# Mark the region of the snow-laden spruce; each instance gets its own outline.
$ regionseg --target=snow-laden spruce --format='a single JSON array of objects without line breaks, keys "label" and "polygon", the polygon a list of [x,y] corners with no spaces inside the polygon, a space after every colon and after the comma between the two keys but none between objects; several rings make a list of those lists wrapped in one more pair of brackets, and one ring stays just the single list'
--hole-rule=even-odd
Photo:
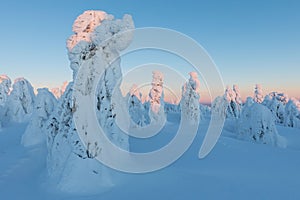
[{"label": "snow-laden spruce", "polygon": [[198,78],[198,74],[195,72],[191,72],[189,73],[190,77],[189,80],[186,82],[182,88],[182,96],[180,104],[182,115],[184,117],[190,122],[193,124],[195,124],[199,123],[200,117],[200,109],[199,104],[200,94],[199,89],[200,91],[200,82]]},{"label": "snow-laden spruce", "polygon": [[8,76],[4,75],[0,75],[0,106],[4,106],[6,102],[10,91],[11,85],[11,80]]},{"label": "snow-laden spruce", "polygon": [[289,99],[288,95],[284,93],[272,92],[268,94],[270,95],[269,96],[272,98],[274,98],[279,101],[284,105],[288,103]]},{"label": "snow-laden spruce", "polygon": [[[125,102],[120,90],[120,85],[122,76],[120,66],[119,52],[124,49],[130,44],[132,37],[132,30],[134,26],[131,16],[126,15],[121,19],[114,20],[113,16],[100,11],[86,11],[75,20],[73,27],[74,35],[70,37],[67,43],[70,66],[73,71],[73,75],[76,85],[75,92],[71,82],[60,99],[56,110],[51,117],[48,128],[48,137],[47,141],[49,154],[48,155],[48,167],[49,175],[57,182],[59,189],[70,192],[85,193],[99,192],[105,187],[111,184],[104,166],[99,163],[95,158],[106,152],[102,148],[102,141],[95,141],[93,137],[95,130],[90,130],[89,119],[86,119],[86,125],[82,127],[87,143],[85,147],[79,138],[73,119],[81,106],[81,109],[91,105],[79,105],[74,93],[78,94],[84,97],[92,94],[92,89],[96,88],[96,103],[95,108],[91,108],[97,113],[99,123],[107,136],[114,144],[124,149],[128,149],[128,136],[122,134],[116,124],[117,117],[122,117],[122,113],[116,110],[117,105],[126,108]],[[95,80],[96,74],[101,70],[103,73],[99,80]],[[118,159],[112,155],[110,159]],[[119,34],[125,31],[125,34]]]},{"label": "snow-laden spruce", "polygon": [[52,114],[57,103],[57,101],[53,94],[46,88],[41,88],[43,89],[37,89],[38,93],[36,97],[33,113],[30,121],[22,137],[21,143],[25,146],[28,146],[40,144],[44,143],[46,140],[46,124],[48,121],[51,114]]},{"label": "snow-laden spruce", "polygon": [[286,141],[283,137],[278,134],[275,123],[275,119],[270,110],[263,105],[256,103],[257,102],[252,103],[252,99],[248,99],[243,109],[241,117],[238,122],[238,129],[239,138],[242,139],[252,141],[258,143],[264,144],[268,144],[280,147],[286,147]]},{"label": "snow-laden spruce", "polygon": [[67,86],[68,86],[68,81],[64,81],[66,82],[63,82],[62,86],[60,87],[53,88],[50,90],[53,95],[58,99],[62,96],[65,91]]},{"label": "snow-laden spruce", "polygon": [[227,111],[229,104],[226,97],[223,95],[224,96],[220,96],[216,97],[214,101],[212,102],[211,107],[211,111],[212,115],[221,120],[221,119],[225,119],[227,115]]},{"label": "snow-laden spruce", "polygon": [[271,97],[270,95],[267,95],[262,103],[262,105],[266,106],[271,112],[272,113],[276,123],[279,124],[284,124],[285,118],[285,107],[282,101],[278,100],[278,98],[276,98],[276,96]]},{"label": "snow-laden spruce", "polygon": [[261,85],[260,84],[256,84],[254,94],[254,101],[258,103],[262,103],[264,99],[263,90]]},{"label": "snow-laden spruce", "polygon": [[11,81],[9,77],[5,75],[0,75],[0,129],[1,129],[3,121],[5,109],[5,105],[7,101],[11,86]]},{"label": "snow-laden spruce", "polygon": [[[239,91],[237,86],[234,87],[234,90],[227,86],[226,90],[225,91],[224,97],[225,97],[228,103],[228,106],[226,116],[228,118],[239,118],[241,110],[241,103]],[[239,97],[236,96],[238,95]]]},{"label": "snow-laden spruce", "polygon": [[288,102],[285,107],[285,111],[284,124],[285,126],[292,127],[300,128],[300,103],[297,99],[293,98],[291,98]]},{"label": "snow-laden spruce", "polygon": [[8,98],[5,106],[4,111],[3,117],[6,123],[9,122],[27,122],[30,118],[33,111],[33,107],[35,100],[35,96],[33,88],[29,81],[23,78],[19,78],[14,81],[13,88]]},{"label": "snow-laden spruce", "polygon": [[142,95],[140,91],[139,90],[138,86],[134,84],[131,88],[129,93],[128,93],[126,98],[128,103],[128,111],[131,118],[131,127],[142,127],[150,123],[150,119],[147,111],[144,106],[142,102]]},{"label": "snow-laden spruce", "polygon": [[165,122],[166,118],[164,110],[164,100],[163,81],[163,74],[159,71],[153,71],[152,74],[152,84],[151,82],[152,87],[149,94],[149,99],[150,105],[149,114],[151,122],[151,123],[158,124],[156,123],[160,124]]}]

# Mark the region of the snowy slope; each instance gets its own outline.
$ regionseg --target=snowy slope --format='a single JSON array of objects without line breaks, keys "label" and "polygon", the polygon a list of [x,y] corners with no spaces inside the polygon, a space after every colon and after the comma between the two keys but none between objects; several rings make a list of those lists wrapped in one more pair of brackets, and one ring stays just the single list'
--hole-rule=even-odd
[{"label": "snowy slope", "polygon": [[[208,125],[208,121],[201,121],[197,137],[189,150],[176,162],[167,168],[153,173],[135,175],[119,173],[113,187],[101,194],[96,194],[89,196],[74,196],[55,191],[53,186],[46,181],[46,153],[43,146],[35,146],[31,148],[25,148],[20,145],[21,136],[25,130],[26,124],[21,124],[5,128],[0,134],[0,193],[1,199],[28,199],[32,200],[39,199],[70,199],[81,200],[86,199],[90,200],[103,199],[162,199],[300,199],[300,172],[299,174],[300,161],[299,157],[300,151],[300,133],[299,129],[277,126],[279,133],[287,138],[289,146],[285,149],[238,140],[233,137],[234,133],[228,131],[231,127],[225,127],[221,137],[211,154],[203,160],[196,158]],[[137,152],[146,152],[164,146],[176,133],[180,118],[179,114],[169,114],[167,124],[160,134],[147,140],[130,139],[131,150]]]}]

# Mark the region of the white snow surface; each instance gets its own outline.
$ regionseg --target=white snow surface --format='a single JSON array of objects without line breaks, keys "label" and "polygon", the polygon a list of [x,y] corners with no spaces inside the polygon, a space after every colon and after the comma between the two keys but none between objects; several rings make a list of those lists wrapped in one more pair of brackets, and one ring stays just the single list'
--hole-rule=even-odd
[{"label": "white snow surface", "polygon": [[[167,168],[149,174],[135,174],[117,173],[115,183],[105,190],[103,190],[100,183],[92,177],[82,172],[82,168],[89,168],[95,164],[92,159],[84,159],[88,163],[74,162],[77,158],[71,155],[74,160],[66,170],[70,170],[79,177],[73,177],[72,182],[64,182],[64,188],[73,187],[72,184],[90,181],[90,183],[99,186],[99,189],[90,193],[86,193],[87,186],[82,183],[82,188],[77,186],[77,194],[71,194],[57,190],[55,184],[47,179],[46,160],[47,151],[43,145],[37,145],[26,149],[19,143],[26,128],[27,124],[17,124],[4,128],[0,134],[0,155],[1,159],[0,172],[0,191],[1,199],[12,199],[19,200],[23,199],[38,200],[42,199],[47,200],[57,199],[74,200],[96,200],[100,199],[113,200],[122,198],[151,200],[156,199],[172,199],[176,200],[187,199],[195,200],[202,199],[279,199],[300,199],[300,193],[299,189],[300,179],[299,167],[300,139],[299,129],[280,126],[276,126],[279,133],[287,139],[287,148],[283,149],[269,145],[257,144],[249,141],[237,140],[234,132],[227,131],[227,126],[223,131],[221,137],[213,151],[203,160],[198,160],[197,155],[209,124],[209,120],[199,122],[200,126],[195,140],[191,147],[179,160]],[[155,137],[142,141],[135,139],[130,140],[131,150],[135,152],[148,152],[162,147],[172,139],[176,133],[180,118],[180,114],[168,114],[168,122],[162,131]]]}]

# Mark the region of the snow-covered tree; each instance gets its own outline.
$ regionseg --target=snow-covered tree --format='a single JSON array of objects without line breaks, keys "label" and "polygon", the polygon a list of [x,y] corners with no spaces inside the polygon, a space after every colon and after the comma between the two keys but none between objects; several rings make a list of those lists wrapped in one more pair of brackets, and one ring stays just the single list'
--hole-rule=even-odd
[{"label": "snow-covered tree", "polygon": [[285,110],[284,125],[289,127],[293,127],[300,128],[300,103],[297,99],[293,98],[291,98],[287,104],[286,103]]},{"label": "snow-covered tree", "polygon": [[46,140],[46,124],[48,121],[50,116],[54,110],[55,107],[57,103],[57,101],[53,94],[46,88],[41,88],[43,89],[37,89],[38,93],[36,97],[33,113],[30,121],[22,137],[21,143],[25,146],[29,146],[44,143]]},{"label": "snow-covered tree", "polygon": [[262,103],[264,99],[264,97],[262,87],[260,84],[256,84],[254,94],[254,101],[258,103]]},{"label": "snow-covered tree", "polygon": [[207,105],[201,104],[201,102],[199,106],[200,110],[200,118],[201,120],[206,118],[210,118],[211,114],[211,108]]},{"label": "snow-covered tree", "polygon": [[275,120],[272,114],[269,109],[262,105],[257,103],[252,103],[248,102],[244,107],[241,117],[238,123],[238,133],[240,138],[243,139],[252,141],[263,144],[268,144],[280,147],[286,147],[286,140],[278,134],[275,124]]},{"label": "snow-covered tree", "polygon": [[274,98],[278,101],[279,101],[284,105],[288,103],[289,99],[288,95],[284,93],[272,92],[269,94],[270,97],[274,99]]},{"label": "snow-covered tree", "polygon": [[68,81],[63,82],[63,85],[59,88],[60,87],[53,88],[50,90],[51,92],[57,99],[60,98],[65,91],[68,84]]},{"label": "snow-covered tree", "polygon": [[220,96],[216,97],[216,98],[212,103],[211,107],[211,111],[212,115],[213,115],[221,119],[225,119],[227,114],[227,109],[229,104],[225,96],[223,95],[224,96]]},{"label": "snow-covered tree", "polygon": [[150,104],[149,115],[151,122],[152,123],[160,123],[164,122],[166,118],[164,110],[164,100],[163,81],[163,74],[159,71],[153,71],[152,74],[152,87],[149,94],[149,100]]},{"label": "snow-covered tree", "polygon": [[7,101],[11,86],[11,81],[9,77],[5,75],[0,75],[0,130],[2,126],[2,123],[4,116],[3,117],[5,110],[5,105]]},{"label": "snow-covered tree", "polygon": [[141,101],[142,95],[138,88],[138,86],[134,84],[131,88],[129,93],[127,95],[128,108],[129,114],[133,123],[132,126],[133,127],[137,127],[135,126],[142,127],[150,123],[150,119],[148,113],[145,108]]},{"label": "snow-covered tree", "polygon": [[0,106],[4,106],[6,102],[10,91],[11,85],[11,81],[9,77],[5,75],[0,75]]},{"label": "snow-covered tree", "polygon": [[180,105],[176,104],[170,103],[165,102],[164,109],[165,109],[165,113],[180,113]]},{"label": "snow-covered tree", "polygon": [[235,94],[235,102],[240,106],[241,106],[243,102],[242,101],[240,90],[238,86],[239,85],[233,85],[233,91]]},{"label": "snow-covered tree", "polygon": [[24,122],[29,120],[33,111],[33,107],[35,99],[35,96],[33,88],[31,84],[26,79],[22,78],[19,78],[15,80],[13,85],[13,89],[7,100],[7,102],[4,111],[4,117],[6,122],[12,121],[13,122]]},{"label": "snow-covered tree", "polygon": [[182,88],[182,96],[180,104],[181,110],[182,113],[184,117],[192,123],[198,123],[200,119],[200,109],[199,104],[200,94],[199,89],[200,91],[200,82],[198,78],[198,76],[196,72],[191,72],[189,73],[190,77],[189,80],[186,82]]},{"label": "snow-covered tree", "polygon": [[[239,118],[241,110],[241,101],[239,91],[237,86],[234,87],[234,90],[233,90],[228,86],[227,85],[224,96],[228,102],[227,114],[225,115],[229,118]],[[238,94],[238,98],[237,96]],[[238,103],[237,101],[238,99]]]},{"label": "snow-covered tree", "polygon": [[[74,82],[76,80],[76,92],[82,95],[89,95],[94,84],[98,83],[96,90],[96,104],[95,110],[100,125],[107,136],[114,144],[124,149],[128,149],[128,136],[122,134],[116,124],[116,119],[123,114],[117,112],[116,105],[126,106],[124,99],[121,94],[120,85],[122,76],[120,66],[119,52],[124,49],[130,44],[132,37],[132,30],[134,26],[131,16],[125,15],[122,19],[114,20],[112,15],[109,15],[101,11],[86,11],[75,20],[73,27],[74,35],[70,37],[67,43],[70,66],[73,71]],[[109,182],[105,168],[94,158],[103,154],[102,141],[95,141],[92,131],[89,127],[89,121],[86,122],[86,126],[80,128],[85,132],[87,145],[86,149],[80,140],[73,119],[80,106],[89,106],[87,105],[79,105],[73,95],[73,83],[70,83],[62,97],[60,99],[56,110],[49,121],[47,142],[49,151],[48,158],[48,165],[49,175],[57,180],[60,189],[73,192],[83,191],[99,191],[99,188],[107,186]],[[96,69],[100,69],[104,71],[99,80],[95,80],[95,75]],[[118,34],[125,31],[125,34]],[[112,156],[111,159],[118,159]]]},{"label": "snow-covered tree", "polygon": [[283,124],[285,120],[285,107],[283,103],[284,102],[279,101],[275,96],[271,97],[270,95],[267,95],[262,103],[262,105],[263,105],[269,109],[273,115],[276,123],[281,124]]}]

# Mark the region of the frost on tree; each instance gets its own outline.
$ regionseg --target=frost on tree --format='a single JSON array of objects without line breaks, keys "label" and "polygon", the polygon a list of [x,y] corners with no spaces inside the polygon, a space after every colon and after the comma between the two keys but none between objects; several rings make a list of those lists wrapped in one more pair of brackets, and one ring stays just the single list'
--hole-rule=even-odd
[{"label": "frost on tree", "polygon": [[279,99],[275,97],[277,96],[273,96],[267,95],[262,103],[262,105],[266,106],[271,112],[273,115],[276,123],[279,124],[283,124],[285,120],[285,107],[282,101],[278,100]]},{"label": "frost on tree", "polygon": [[300,128],[300,103],[297,99],[293,98],[291,98],[288,102],[285,107],[285,110],[284,125],[290,127]]},{"label": "frost on tree", "polygon": [[186,82],[182,88],[182,96],[180,104],[182,115],[190,122],[194,124],[198,123],[200,119],[200,105],[199,101],[200,97],[200,91],[199,93],[200,87],[200,82],[198,78],[198,76],[196,72],[191,72],[189,73],[190,77],[189,80]]},{"label": "frost on tree", "polygon": [[60,98],[65,91],[68,84],[68,80],[67,82],[66,80],[60,88],[59,87],[53,88],[51,89],[51,93],[58,99]]},{"label": "frost on tree", "polygon": [[211,109],[211,114],[215,116],[217,117],[215,118],[221,119],[219,120],[224,119],[225,119],[227,114],[227,109],[229,105],[229,104],[225,96],[218,96],[220,97],[216,97],[216,99],[212,102]]},{"label": "frost on tree", "polygon": [[2,121],[4,116],[5,107],[8,97],[10,90],[11,85],[11,81],[9,77],[5,75],[0,75],[0,129],[2,125]]},{"label": "frost on tree", "polygon": [[152,123],[161,123],[165,122],[166,118],[164,110],[164,101],[163,82],[163,74],[159,71],[153,71],[152,74],[152,84],[151,82],[152,87],[149,94],[149,101],[150,103],[149,114],[151,122]]},{"label": "frost on tree", "polygon": [[272,92],[268,95],[272,98],[275,99],[280,102],[284,105],[288,103],[289,99],[288,95],[284,93]]},{"label": "frost on tree", "polygon": [[264,99],[264,97],[262,87],[260,84],[256,84],[254,94],[254,101],[258,103],[262,103]]},{"label": "frost on tree", "polygon": [[47,128],[46,124],[49,119],[50,116],[53,112],[57,103],[57,101],[53,94],[46,88],[41,88],[43,89],[38,89],[38,93],[35,101],[33,113],[30,121],[22,137],[21,143],[25,146],[28,146],[40,144],[45,142],[46,140],[46,128]]},{"label": "frost on tree", "polygon": [[11,85],[11,81],[9,77],[5,75],[0,75],[0,106],[4,106],[6,102],[10,91]]},{"label": "frost on tree", "polygon": [[240,109],[241,109],[240,105],[236,102],[237,98],[236,93],[234,90],[232,90],[228,85],[225,91],[224,97],[225,97],[228,103],[228,105],[226,117],[231,118],[238,118],[240,114]]},{"label": "frost on tree", "polygon": [[25,122],[29,120],[33,111],[33,107],[35,99],[35,96],[33,88],[31,84],[26,79],[22,78],[19,78],[14,81],[13,88],[9,96],[6,104],[4,113],[4,117],[7,122],[11,121],[14,122]]},{"label": "frost on tree", "polygon": [[134,127],[142,127],[150,123],[150,119],[148,114],[142,102],[142,95],[138,88],[138,86],[134,84],[127,95],[128,109],[128,111],[132,121],[131,126]]},{"label": "frost on tree", "polygon": [[249,102],[244,105],[243,111],[238,123],[238,133],[240,138],[243,139],[253,141],[257,143],[275,145],[273,146],[284,147],[286,146],[286,140],[278,134],[275,124],[275,120],[272,114],[269,109],[262,105],[257,103],[251,103]]},{"label": "frost on tree", "polygon": [[[96,84],[96,104],[94,109],[98,117],[98,121],[108,138],[116,145],[124,149],[128,149],[128,136],[122,133],[117,126],[115,120],[123,114],[118,113],[116,109],[116,105],[122,105],[126,106],[124,99],[121,94],[120,85],[122,76],[120,66],[119,52],[124,49],[130,44],[132,37],[132,30],[134,26],[131,16],[126,15],[121,19],[114,20],[113,16],[100,11],[86,11],[75,20],[73,27],[74,35],[70,37],[67,43],[70,66],[73,71],[73,77],[76,82],[76,92],[79,92],[82,96],[91,94],[94,84]],[[83,127],[88,141],[86,148],[79,138],[73,119],[74,116],[80,106],[93,106],[91,105],[79,105],[73,95],[73,83],[70,83],[62,97],[59,100],[58,107],[52,116],[48,124],[48,133],[47,142],[49,151],[48,158],[48,165],[49,175],[56,180],[60,189],[71,192],[97,192],[110,184],[108,173],[105,167],[98,162],[95,157],[100,156],[102,148],[102,141],[94,141],[92,137],[93,133],[89,132],[87,119],[87,126]],[[104,71],[99,80],[95,80],[95,72],[100,70]],[[119,34],[125,31],[125,34]],[[112,159],[116,159],[112,155]]]}]

